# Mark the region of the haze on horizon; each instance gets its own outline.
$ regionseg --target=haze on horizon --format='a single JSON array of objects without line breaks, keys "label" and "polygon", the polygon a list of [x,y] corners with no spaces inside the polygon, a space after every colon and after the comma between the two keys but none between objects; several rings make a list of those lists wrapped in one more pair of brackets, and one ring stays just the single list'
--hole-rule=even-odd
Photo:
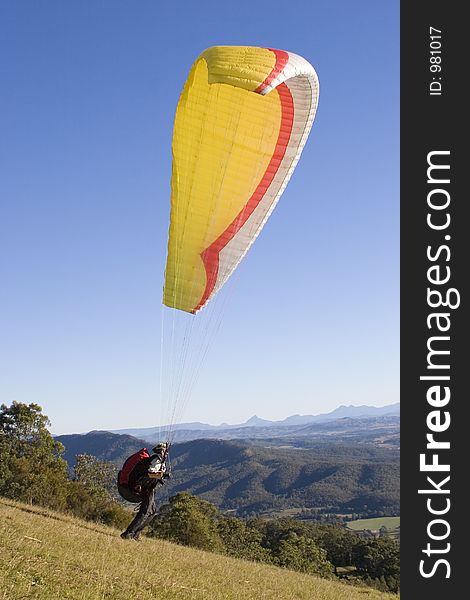
[{"label": "haze on horizon", "polygon": [[399,401],[399,4],[319,0],[316,4],[293,0],[280,20],[271,3],[241,0],[236,7],[217,3],[175,5],[144,0],[136,7],[122,0],[72,4],[53,0],[45,4],[4,2],[0,8],[0,51],[6,59],[3,75],[1,160],[5,168],[0,183],[0,282],[0,402],[38,402],[51,420],[54,433],[153,426],[160,421],[159,380],[162,309],[161,297],[169,215],[172,128],[176,103],[193,61],[207,47],[217,44],[244,44],[283,48],[302,55],[313,64],[320,78],[320,104],[312,132],[297,168],[278,206],[240,269],[236,288],[182,421],[241,423],[254,414],[269,420],[281,420],[292,414],[320,414],[346,404],[383,406]]},{"label": "haze on horizon", "polygon": [[[223,421],[218,423],[197,421],[183,421],[177,424],[179,429],[184,429],[185,424],[192,426],[196,424],[219,428],[226,426],[229,428],[234,427],[245,426],[252,421],[254,426],[261,425],[263,421],[270,423],[281,423],[289,418],[296,417],[304,418],[330,415],[341,409],[346,409],[344,410],[362,408],[366,409],[383,408],[388,408],[393,415],[399,410],[400,402],[380,406],[370,405],[341,405],[336,407],[327,413],[320,413],[313,415],[297,414],[293,413],[279,419],[268,419],[263,416],[255,414],[236,422],[231,422]],[[138,425],[115,428],[104,426],[100,428],[93,428],[86,431],[65,431],[59,432],[54,430],[51,432],[55,435],[83,434],[93,431],[101,431],[124,432],[133,430],[154,429],[161,428],[164,432],[167,422],[157,423],[151,426],[145,425]],[[342,418],[341,415],[336,418]]]}]

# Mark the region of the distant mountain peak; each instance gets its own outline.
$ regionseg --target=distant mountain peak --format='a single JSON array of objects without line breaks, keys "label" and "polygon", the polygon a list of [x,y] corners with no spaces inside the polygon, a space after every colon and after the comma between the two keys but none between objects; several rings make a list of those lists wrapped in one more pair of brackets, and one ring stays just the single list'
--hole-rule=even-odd
[{"label": "distant mountain peak", "polygon": [[[244,423],[232,424],[223,423],[219,425],[211,425],[199,422],[180,423],[174,426],[175,431],[198,432],[198,438],[211,433],[217,434],[244,428],[293,427],[325,422],[345,418],[360,418],[390,416],[399,416],[400,412],[399,402],[380,407],[365,405],[342,404],[330,412],[313,415],[306,415],[294,414],[282,420],[274,421],[261,418],[255,414]],[[160,426],[150,428],[140,428],[111,430],[111,433],[126,434],[143,439],[155,441],[165,428]]]},{"label": "distant mountain peak", "polygon": [[257,416],[258,415],[253,415],[252,417],[247,420],[244,424],[244,425],[255,426],[259,426],[268,425],[273,423],[272,421],[263,419]]}]

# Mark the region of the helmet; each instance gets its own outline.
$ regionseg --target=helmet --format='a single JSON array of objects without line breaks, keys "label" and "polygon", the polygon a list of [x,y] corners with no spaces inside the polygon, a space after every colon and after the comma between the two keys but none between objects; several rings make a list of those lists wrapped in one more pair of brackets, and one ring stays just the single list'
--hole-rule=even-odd
[{"label": "helmet", "polygon": [[168,444],[165,442],[162,442],[158,443],[152,448],[152,452],[155,453],[159,453],[164,452],[167,450]]}]

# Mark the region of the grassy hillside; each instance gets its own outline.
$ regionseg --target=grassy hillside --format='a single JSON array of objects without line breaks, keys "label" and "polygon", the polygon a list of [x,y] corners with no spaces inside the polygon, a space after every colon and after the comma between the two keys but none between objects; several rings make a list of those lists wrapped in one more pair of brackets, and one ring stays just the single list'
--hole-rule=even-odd
[{"label": "grassy hillside", "polygon": [[130,600],[174,600],[178,599],[237,600],[397,600],[397,596],[378,592],[367,588],[357,588],[261,564],[238,560],[180,546],[157,540],[145,539],[139,543],[121,540],[116,530],[82,521],[50,511],[13,502],[0,498],[0,600],[34,599],[39,600]]}]

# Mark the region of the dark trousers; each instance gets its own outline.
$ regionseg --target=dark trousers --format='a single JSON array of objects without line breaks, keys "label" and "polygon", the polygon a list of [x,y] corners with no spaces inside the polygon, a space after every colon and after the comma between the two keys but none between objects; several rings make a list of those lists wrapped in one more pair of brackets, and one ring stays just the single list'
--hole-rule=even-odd
[{"label": "dark trousers", "polygon": [[124,533],[130,535],[134,535],[138,533],[153,520],[157,512],[157,508],[155,498],[156,493],[155,486],[153,486],[149,489],[144,489],[141,495],[143,497],[137,514]]}]

